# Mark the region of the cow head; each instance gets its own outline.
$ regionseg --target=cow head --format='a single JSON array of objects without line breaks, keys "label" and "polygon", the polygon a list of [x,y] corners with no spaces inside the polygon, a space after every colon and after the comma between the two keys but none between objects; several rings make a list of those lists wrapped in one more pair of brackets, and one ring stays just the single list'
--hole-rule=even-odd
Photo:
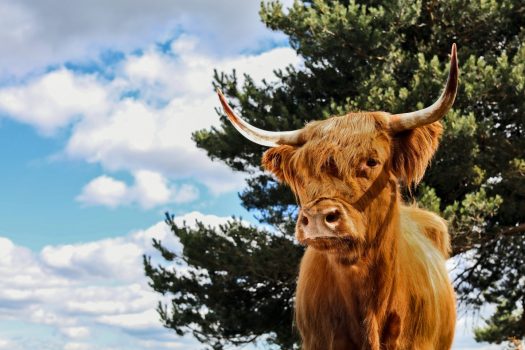
[{"label": "cow head", "polygon": [[238,131],[253,142],[271,147],[263,156],[264,167],[290,186],[298,200],[300,207],[296,228],[296,237],[300,242],[328,252],[344,253],[355,261],[364,249],[378,239],[377,235],[381,230],[381,226],[387,224],[397,207],[398,179],[410,185],[420,180],[437,147],[442,128],[439,121],[451,107],[455,98],[458,82],[458,70],[455,44],[452,48],[449,76],[444,91],[438,100],[431,106],[419,111],[394,115],[383,112],[353,113],[310,123],[300,130],[281,132],[272,132],[259,129],[250,125],[237,116],[228,104],[219,90],[219,97],[226,114]]}]

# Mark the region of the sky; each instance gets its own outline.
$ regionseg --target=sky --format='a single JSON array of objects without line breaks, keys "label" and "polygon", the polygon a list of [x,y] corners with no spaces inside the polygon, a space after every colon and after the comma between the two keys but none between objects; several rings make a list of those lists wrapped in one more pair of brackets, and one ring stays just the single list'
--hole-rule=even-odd
[{"label": "sky", "polygon": [[[0,0],[0,191],[0,349],[18,350],[53,349],[75,350],[94,349],[202,349],[190,336],[180,337],[163,328],[154,309],[161,297],[149,289],[142,267],[142,255],[147,254],[160,261],[151,245],[152,238],[160,239],[175,250],[182,249],[163,221],[165,211],[174,214],[177,222],[193,224],[196,219],[213,226],[223,223],[232,215],[243,218],[247,224],[255,224],[254,214],[243,209],[237,194],[244,187],[244,175],[232,171],[222,163],[211,161],[191,140],[192,131],[220,125],[215,110],[219,105],[211,83],[214,69],[226,72],[248,73],[255,81],[274,79],[273,70],[292,65],[301,68],[301,60],[290,47],[285,35],[267,30],[258,18],[259,0],[151,0],[77,1],[55,0]],[[488,349],[493,347],[473,342],[472,329],[477,321],[463,316],[459,321],[454,349]]]}]

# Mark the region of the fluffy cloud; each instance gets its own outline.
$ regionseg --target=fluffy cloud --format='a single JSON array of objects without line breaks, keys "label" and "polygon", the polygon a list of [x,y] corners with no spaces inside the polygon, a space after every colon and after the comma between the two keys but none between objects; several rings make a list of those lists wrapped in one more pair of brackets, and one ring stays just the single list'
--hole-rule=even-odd
[{"label": "fluffy cloud", "polygon": [[10,350],[19,349],[19,348],[13,341],[5,339],[0,338],[0,348],[1,350],[5,349],[6,350]]},{"label": "fluffy cloud", "polygon": [[77,198],[78,201],[88,204],[98,204],[110,207],[116,207],[126,200],[128,189],[127,185],[124,182],[116,180],[114,178],[104,175],[102,175],[89,182],[83,189],[81,194]]},{"label": "fluffy cloud", "polygon": [[80,338],[84,338],[88,337],[91,333],[88,327],[65,327],[61,329],[61,332],[69,338],[74,339]]},{"label": "fluffy cloud", "polygon": [[60,69],[49,73],[38,78],[25,85],[5,88],[1,90],[0,99],[0,111],[9,115],[16,116],[17,120],[34,126],[45,134],[50,134],[59,128],[67,125],[74,119],[83,115],[100,114],[105,112],[107,100],[106,89],[98,83],[93,76],[76,75],[65,69]]},{"label": "fluffy cloud", "polygon": [[[177,337],[160,325],[155,309],[157,302],[161,296],[151,291],[143,274],[142,255],[147,254],[159,259],[151,244],[152,237],[161,240],[172,249],[180,251],[181,247],[165,223],[161,222],[147,229],[134,232],[120,237],[72,245],[46,246],[38,255],[0,236],[0,323],[4,321],[25,323],[29,333],[32,326],[39,325],[52,328],[54,348],[73,349],[116,349],[179,348],[188,350],[201,348],[189,338]],[[33,349],[34,345],[29,338],[10,335],[9,331],[2,330],[0,337],[0,349]],[[210,225],[224,224],[229,219],[193,212],[174,219],[179,224],[185,223],[192,225],[198,220]],[[104,339],[91,335],[109,332],[115,335],[121,334],[115,344],[103,343]]]},{"label": "fluffy cloud", "polygon": [[85,185],[81,193],[76,199],[80,202],[89,205],[101,205],[113,208],[122,205],[136,203],[145,209],[169,203],[185,203],[193,201],[198,198],[199,192],[196,187],[188,184],[184,184],[180,186],[172,186],[168,185],[168,180],[160,174],[152,171],[143,170],[134,172],[134,182],[132,186],[128,186],[125,182],[117,180],[105,174],[94,179]]},{"label": "fluffy cloud", "polygon": [[63,349],[66,350],[88,350],[90,349],[89,345],[81,343],[72,342],[65,344],[65,345]]},{"label": "fluffy cloud", "polygon": [[210,56],[199,49],[199,41],[189,35],[182,35],[167,49],[160,49],[156,46],[141,53],[128,55],[113,67],[114,77],[108,79],[97,73],[80,73],[63,67],[22,83],[0,89],[0,110],[10,118],[32,125],[42,133],[51,137],[61,128],[70,127],[71,133],[64,150],[63,157],[81,159],[91,163],[100,163],[107,172],[125,171],[131,173],[135,182],[130,185],[109,175],[102,175],[87,183],[77,198],[83,204],[113,207],[135,203],[146,209],[169,203],[184,203],[197,199],[199,191],[187,181],[196,181],[205,185],[211,193],[218,194],[239,189],[243,183],[243,174],[236,173],[220,162],[212,162],[203,151],[195,147],[190,135],[196,130],[220,125],[214,108],[219,104],[210,84],[214,69],[229,71],[236,69],[240,77],[246,72],[257,81],[272,79],[274,70],[290,65],[300,65],[300,59],[291,48],[277,48],[255,55],[245,55],[222,58]]},{"label": "fluffy cloud", "polygon": [[[196,178],[215,193],[237,190],[242,183],[242,176],[232,172],[223,164],[210,161],[203,150],[196,149],[190,135],[196,130],[218,125],[218,119],[214,109],[218,103],[209,83],[214,68],[226,71],[236,68],[240,76],[246,72],[259,81],[264,78],[271,80],[274,70],[292,64],[298,65],[301,61],[290,48],[278,48],[258,55],[237,57],[223,60],[211,58],[196,51],[193,38],[183,37],[172,44],[173,51],[165,53],[158,50],[152,50],[138,56],[130,56],[119,68],[119,78],[112,82],[111,87],[123,91],[138,91],[140,96],[136,99],[125,99],[115,102],[111,112],[99,118],[85,118],[76,124],[65,151],[68,156],[100,163],[108,170],[125,170],[132,171],[146,169],[160,173],[169,178],[182,179]],[[107,95],[119,95],[114,92]]]},{"label": "fluffy cloud", "polygon": [[[168,40],[175,32],[185,32],[202,37],[208,50],[230,53],[255,47],[265,41],[280,40],[281,36],[266,29],[258,17],[259,1],[233,0],[210,1],[156,0],[145,2],[139,1],[109,1],[98,0],[78,2],[45,0],[34,1],[28,0],[3,0],[0,4],[0,75],[18,75],[51,64],[59,64],[68,60],[95,60],[103,49],[127,51],[142,47],[156,40]],[[287,0],[283,2],[290,5],[292,0]]]}]

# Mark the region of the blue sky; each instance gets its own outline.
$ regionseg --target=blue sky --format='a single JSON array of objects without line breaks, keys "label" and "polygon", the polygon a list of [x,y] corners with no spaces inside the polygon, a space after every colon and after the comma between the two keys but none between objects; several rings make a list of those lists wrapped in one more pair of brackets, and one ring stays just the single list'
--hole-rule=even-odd
[{"label": "blue sky", "polygon": [[[181,248],[162,222],[166,211],[175,214],[178,222],[200,220],[211,225],[223,223],[231,215],[241,216],[248,222],[255,223],[253,216],[242,208],[237,194],[243,187],[244,175],[233,172],[221,163],[211,161],[190,139],[192,131],[219,125],[214,108],[219,105],[211,84],[213,68],[250,74],[255,80],[272,79],[272,70],[290,65],[301,66],[301,59],[289,48],[285,36],[267,30],[258,20],[259,1],[233,0],[169,1],[165,0],[114,2],[101,1],[3,0],[0,5],[0,157],[2,164],[0,175],[0,349],[125,349],[200,348],[193,339],[177,337],[161,327],[154,309],[160,297],[150,290],[143,276],[141,258],[144,253],[157,259],[150,243],[152,238],[161,239],[176,250]],[[472,341],[470,320],[461,318],[455,349],[488,348]]]},{"label": "blue sky", "polygon": [[[124,205],[114,208],[98,205],[84,205],[75,200],[83,186],[92,179],[106,172],[100,164],[94,164],[79,160],[54,159],[54,155],[61,152],[66,142],[67,130],[53,138],[41,137],[32,127],[7,119],[2,119],[0,129],[0,157],[3,161],[5,169],[10,170],[0,172],[0,192],[3,198],[0,202],[0,235],[8,238],[15,243],[37,251],[49,244],[62,244],[93,240],[127,233],[137,228],[144,227],[162,219],[166,211],[175,214],[180,214],[195,210],[222,216],[236,214],[248,219],[252,216],[241,207],[235,190],[214,196],[202,183],[190,180],[184,181],[198,188],[199,198],[184,204],[168,203],[148,209],[144,209],[137,205]],[[129,174],[121,171],[114,174],[122,179],[130,180]]]}]

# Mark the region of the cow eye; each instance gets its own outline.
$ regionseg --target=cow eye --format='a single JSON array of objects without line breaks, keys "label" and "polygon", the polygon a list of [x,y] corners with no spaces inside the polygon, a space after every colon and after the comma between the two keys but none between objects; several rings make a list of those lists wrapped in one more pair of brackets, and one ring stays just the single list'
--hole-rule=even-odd
[{"label": "cow eye", "polygon": [[334,176],[338,176],[339,174],[339,170],[335,161],[333,158],[329,158],[327,162],[325,163],[324,168],[328,173]]},{"label": "cow eye", "polygon": [[368,160],[367,158],[366,165],[369,167],[375,167],[378,163],[378,161],[377,160],[373,158],[369,158]]}]

